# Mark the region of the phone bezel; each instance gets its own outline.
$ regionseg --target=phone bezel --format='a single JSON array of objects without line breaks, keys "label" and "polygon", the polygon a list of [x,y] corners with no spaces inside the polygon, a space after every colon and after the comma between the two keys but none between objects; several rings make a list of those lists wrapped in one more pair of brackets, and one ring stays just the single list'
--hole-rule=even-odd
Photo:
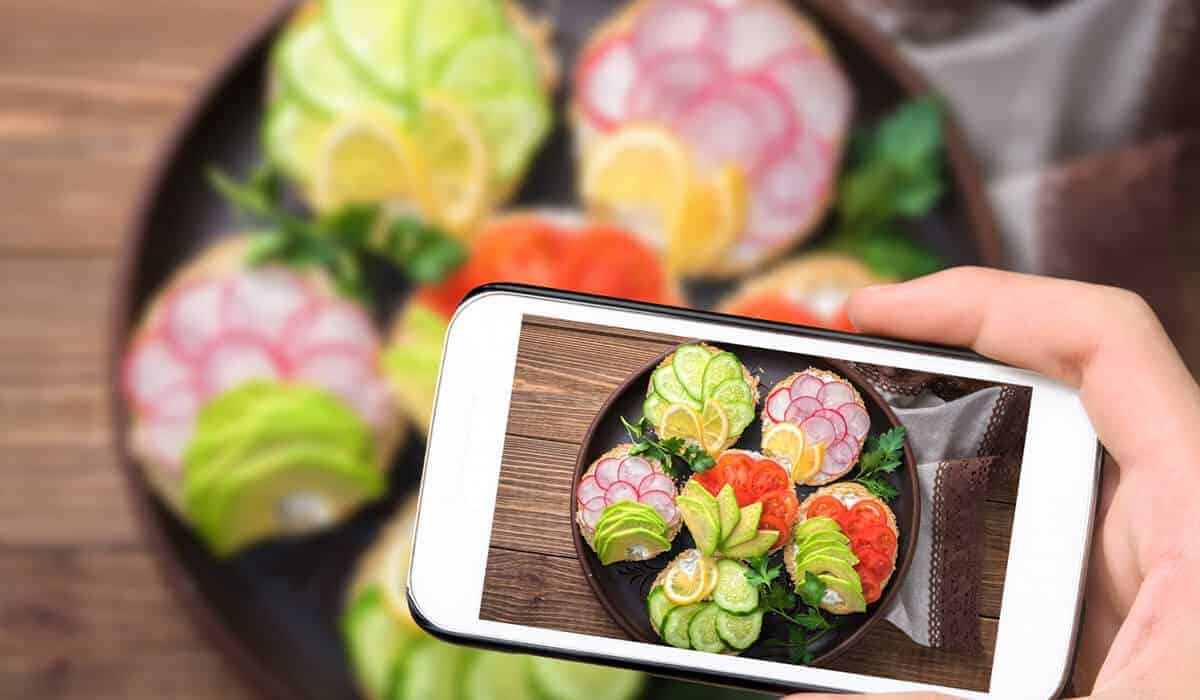
[{"label": "phone bezel", "polygon": [[[702,653],[597,637],[480,620],[478,596],[471,603],[448,612],[453,620],[435,619],[441,611],[431,614],[428,600],[423,601],[417,591],[428,567],[438,566],[437,547],[422,548],[421,508],[419,512],[409,593],[410,606],[420,625],[435,635],[455,642],[506,650],[521,650],[575,660],[637,669],[652,673],[705,682],[775,692],[800,688],[818,690],[850,690],[872,692],[924,689],[979,696],[959,688],[912,683],[862,674],[846,673],[817,668],[782,665],[783,669],[799,670],[812,679],[794,677],[784,680],[764,674],[709,670],[696,663],[678,663],[668,657]],[[965,361],[983,368],[1001,369],[1018,378],[1015,382],[1033,386],[1042,403],[1046,403],[1051,391],[1056,392],[1055,404],[1061,399],[1056,393],[1073,392],[1052,381],[989,359],[968,350],[799,326],[691,309],[686,309],[514,284],[490,284],[473,290],[464,300],[451,321],[443,354],[443,368],[453,365],[456,372],[464,370],[449,356],[456,322],[480,299],[495,295],[522,300],[533,305],[544,302],[584,305],[600,313],[604,310],[654,316],[667,323],[676,322],[714,324],[727,329],[740,329],[814,341],[822,341],[907,354],[910,361],[925,358]],[[1041,689],[1055,695],[1065,686],[1073,654],[1087,553],[1095,507],[1102,451],[1084,414],[1084,422],[1094,453],[1087,461],[1091,474],[1084,496],[1076,505],[1086,506],[1086,526],[1069,539],[1084,546],[1056,548],[1055,562],[1079,560],[1074,591],[1058,590],[1059,605],[1070,602],[1071,620],[1068,630],[1051,636],[1059,638],[1066,634],[1066,645],[1057,656],[1062,662],[1048,661],[1044,650],[1038,651],[1022,640],[1030,637],[1020,632],[1030,627],[1022,612],[1029,609],[1029,597],[1006,585],[993,669],[991,692],[1029,694],[1030,687],[1022,687],[1023,679],[1037,678]],[[493,340],[487,352],[495,360],[488,368],[478,367],[481,376],[488,374],[496,390],[486,397],[489,404],[502,398],[504,418],[506,424],[516,351],[516,334],[511,332],[506,340]],[[1019,493],[1006,581],[1026,557],[1016,556],[1018,524],[1026,522],[1025,528],[1036,531],[1027,521],[1044,508],[1034,496],[1022,496],[1026,490],[1022,488]],[[442,433],[435,431],[439,409],[453,412],[460,396],[445,396],[444,391],[462,393],[456,388],[446,388],[445,372],[439,380],[434,415],[425,467],[427,476],[443,441],[435,439]],[[479,517],[484,521],[483,556],[464,576],[477,578],[481,589],[499,469],[499,449],[494,449],[494,479],[489,488],[492,497]],[[584,640],[599,640],[607,646],[635,645],[646,648],[643,657],[632,654],[607,655],[596,650],[583,649]],[[427,485],[447,475],[443,472],[422,482],[420,501],[425,502]],[[709,337],[713,336],[659,328],[655,330],[687,337]],[[468,437],[476,428],[490,431],[495,445],[495,426],[469,426]],[[459,436],[456,443],[465,451],[472,440]],[[530,641],[529,636],[553,638],[553,644]],[[1043,627],[1029,630],[1044,641],[1047,635]],[[492,314],[487,323],[511,323]],[[464,417],[469,420],[473,411],[457,412],[455,420]],[[737,659],[744,663],[779,665],[750,659]],[[962,376],[978,376],[977,372],[963,372],[960,368],[954,372]],[[915,366],[926,371],[945,371],[931,366]],[[521,312],[511,330],[519,331]],[[704,655],[704,666],[712,666],[710,655]],[[572,638],[581,645],[563,647]],[[1024,465],[1031,464],[1028,444]],[[502,449],[504,425],[500,425],[500,444]],[[497,373],[506,381],[502,390]],[[478,366],[479,356],[472,356],[474,366]],[[1014,642],[1007,641],[1012,634],[1019,635]],[[500,365],[507,366],[507,375],[500,371]],[[557,315],[538,310],[537,315]],[[463,616],[463,608],[470,608],[469,615]],[[906,364],[888,361],[893,367]],[[470,464],[471,460],[460,460],[460,464]],[[472,524],[479,530],[482,522]],[[522,639],[518,630],[526,631]]]}]

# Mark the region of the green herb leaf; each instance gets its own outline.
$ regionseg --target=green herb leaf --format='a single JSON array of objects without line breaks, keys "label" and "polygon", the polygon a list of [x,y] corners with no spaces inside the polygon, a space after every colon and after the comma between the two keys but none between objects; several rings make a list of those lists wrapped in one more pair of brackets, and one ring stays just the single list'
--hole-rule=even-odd
[{"label": "green herb leaf", "polygon": [[902,455],[906,437],[905,427],[897,426],[870,441],[859,459],[858,468],[854,480],[885,501],[889,501],[897,495],[897,491],[882,475],[894,472],[902,463]]},{"label": "green herb leaf", "polygon": [[771,566],[769,556],[761,555],[745,561],[750,567],[750,571],[746,573],[747,580],[752,585],[757,585],[768,586],[780,576],[782,566]]},{"label": "green herb leaf", "polygon": [[806,571],[804,580],[798,587],[797,591],[802,601],[810,607],[817,608],[820,604],[824,596],[827,589],[826,584],[810,571]]}]

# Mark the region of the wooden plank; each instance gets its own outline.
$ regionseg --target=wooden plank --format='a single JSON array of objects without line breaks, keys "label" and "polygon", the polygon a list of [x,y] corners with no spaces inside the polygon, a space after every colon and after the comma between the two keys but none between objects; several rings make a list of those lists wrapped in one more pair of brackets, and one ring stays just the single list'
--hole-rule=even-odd
[{"label": "wooden plank", "polygon": [[1008,558],[1014,511],[1011,505],[986,500],[984,507],[984,559],[980,585],[979,611],[981,615],[997,619],[1000,615],[1001,599]]},{"label": "wooden plank", "polygon": [[591,593],[579,563],[576,559],[510,551],[493,547],[489,550],[480,615],[482,619],[570,631],[621,639],[627,638]]},{"label": "wooden plank", "polygon": [[569,512],[572,494],[572,466],[577,458],[577,447],[560,443],[511,435],[506,437],[490,546],[504,549],[569,557],[575,556]]},{"label": "wooden plank", "polygon": [[222,656],[201,637],[162,582],[148,552],[137,549],[99,549],[72,551],[49,551],[0,547],[0,696],[72,699],[128,697],[248,698],[252,695]]},{"label": "wooden plank", "polygon": [[983,650],[976,654],[960,654],[922,647],[913,642],[898,629],[885,621],[878,623],[857,643],[843,654],[828,664],[828,668],[856,673],[869,673],[895,679],[929,683],[970,690],[986,691],[989,685],[992,661],[990,649],[994,649],[997,625],[995,621],[981,618],[980,627]]}]

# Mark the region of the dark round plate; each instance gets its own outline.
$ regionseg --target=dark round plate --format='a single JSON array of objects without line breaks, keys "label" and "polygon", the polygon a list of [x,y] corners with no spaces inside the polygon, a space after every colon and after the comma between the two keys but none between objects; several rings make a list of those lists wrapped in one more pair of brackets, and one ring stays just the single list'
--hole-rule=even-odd
[{"label": "dark round plate", "polygon": [[[140,519],[166,578],[198,623],[263,693],[272,697],[355,697],[336,626],[343,590],[356,559],[403,496],[418,483],[424,445],[413,441],[396,459],[391,475],[393,486],[385,499],[334,531],[306,539],[263,545],[226,562],[212,559],[186,529],[158,504],[145,484],[125,442],[129,416],[119,391],[119,362],[124,343],[146,303],[176,269],[216,239],[235,231],[242,225],[208,185],[205,173],[213,164],[233,173],[246,173],[259,158],[258,133],[263,111],[264,77],[271,41],[293,4],[285,1],[262,26],[249,33],[191,106],[161,154],[135,215],[115,280],[110,342],[109,391],[114,442]],[[809,0],[795,3],[810,12],[833,43],[858,91],[859,118],[869,120],[896,106],[906,96],[928,92],[928,83],[871,26],[851,14],[840,0]],[[950,263],[1002,264],[1001,245],[979,175],[957,126],[947,123],[947,160],[950,188],[937,209],[911,227],[913,235],[938,250]],[[554,206],[573,203],[572,162],[567,132],[560,126],[543,149],[515,203],[522,205]],[[555,8],[557,46],[568,76],[575,55],[591,28],[617,7],[610,0],[549,0],[529,4]],[[384,272],[377,308],[381,320],[390,315],[407,294],[404,283]],[[713,302],[728,286],[699,285],[688,288],[690,302],[701,306]]]},{"label": "dark round plate", "polygon": [[[694,540],[685,527],[676,538],[670,551],[647,561],[603,565],[575,525],[573,529],[575,546],[586,578],[603,606],[633,640],[662,644],[648,621],[646,601],[656,576],[680,553],[694,546]],[[889,503],[896,516],[899,531],[897,568],[880,598],[864,613],[831,617],[839,622],[834,629],[812,640],[813,665],[823,664],[848,648],[884,615],[911,563],[920,519],[920,499],[915,462],[906,444],[901,468],[887,476],[899,495]],[[721,343],[713,343],[733,353],[760,379],[759,417],[766,394],[778,382],[797,371],[812,367],[835,372],[851,383],[861,394],[871,420],[870,439],[899,424],[896,416],[875,389],[848,363],[800,354]],[[585,471],[595,460],[618,444],[629,442],[620,417],[633,421],[642,416],[642,407],[651,373],[668,353],[664,353],[624,381],[606,401],[594,419],[582,444],[572,484],[572,495]],[[788,641],[788,627],[778,616],[767,615],[759,641],[742,653],[746,657],[784,661],[790,657],[787,649],[771,643]],[[755,419],[732,448],[759,452],[761,442],[761,420]],[[818,487],[795,486],[801,502]],[[576,523],[577,500],[571,497],[571,521]],[[773,564],[782,564],[782,550],[771,556]]]}]

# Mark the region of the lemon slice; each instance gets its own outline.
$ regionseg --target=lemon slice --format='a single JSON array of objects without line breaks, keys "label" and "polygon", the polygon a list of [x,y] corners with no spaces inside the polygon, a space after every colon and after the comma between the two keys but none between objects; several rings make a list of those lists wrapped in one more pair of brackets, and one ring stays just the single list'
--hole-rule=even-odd
[{"label": "lemon slice", "polygon": [[791,468],[801,464],[804,459],[807,443],[803,432],[797,425],[787,422],[783,422],[775,425],[766,432],[762,441],[763,452],[785,466]]},{"label": "lemon slice", "polygon": [[419,146],[427,172],[426,187],[431,218],[453,233],[464,237],[484,214],[488,199],[488,185],[491,166],[483,133],[474,118],[460,103],[444,95],[428,93],[422,97],[422,108],[413,139]]},{"label": "lemon slice", "polygon": [[729,437],[729,422],[722,406],[716,401],[708,400],[705,405],[700,415],[700,422],[702,439],[701,444],[707,452],[714,453],[720,450]]},{"label": "lemon slice", "polygon": [[412,551],[411,531],[414,525],[411,519],[407,518],[395,526],[405,528],[404,535],[396,540],[384,554],[382,569],[380,573],[385,602],[389,610],[397,621],[408,630],[415,631],[419,629],[411,615],[407,601],[406,586]]},{"label": "lemon slice", "polygon": [[663,439],[677,437],[703,445],[700,413],[690,406],[685,404],[671,404],[663,414],[658,430],[659,437]]},{"label": "lemon slice", "polygon": [[597,214],[620,222],[662,244],[668,240],[671,228],[679,219],[687,198],[691,175],[690,157],[686,146],[669,131],[655,126],[633,125],[616,131],[599,142],[585,154],[581,185],[583,199]]},{"label": "lemon slice", "polygon": [[701,599],[710,598],[718,583],[719,577],[716,558],[705,556],[701,558],[701,565],[704,578],[703,592]]},{"label": "lemon slice", "polygon": [[729,166],[724,168],[709,182],[690,182],[684,205],[670,227],[667,244],[666,265],[674,272],[684,274],[704,271],[718,261],[735,241],[745,222],[746,210],[746,187],[745,178],[740,168]]},{"label": "lemon slice", "polygon": [[[705,566],[704,557],[695,549],[681,557],[671,565],[663,581],[663,591],[668,600],[677,605],[691,604],[702,600],[706,594],[709,567]],[[717,579],[713,576],[714,586]],[[710,588],[707,592],[712,593]]]},{"label": "lemon slice", "polygon": [[424,169],[419,153],[397,120],[374,112],[355,112],[340,118],[329,131],[320,148],[315,176],[313,197],[318,209],[327,210],[351,203],[374,203],[406,198],[421,203],[427,201],[423,195]]},{"label": "lemon slice", "polygon": [[824,445],[818,442],[805,449],[800,459],[793,464],[791,474],[794,483],[805,483],[819,472],[823,462],[825,450]]}]

